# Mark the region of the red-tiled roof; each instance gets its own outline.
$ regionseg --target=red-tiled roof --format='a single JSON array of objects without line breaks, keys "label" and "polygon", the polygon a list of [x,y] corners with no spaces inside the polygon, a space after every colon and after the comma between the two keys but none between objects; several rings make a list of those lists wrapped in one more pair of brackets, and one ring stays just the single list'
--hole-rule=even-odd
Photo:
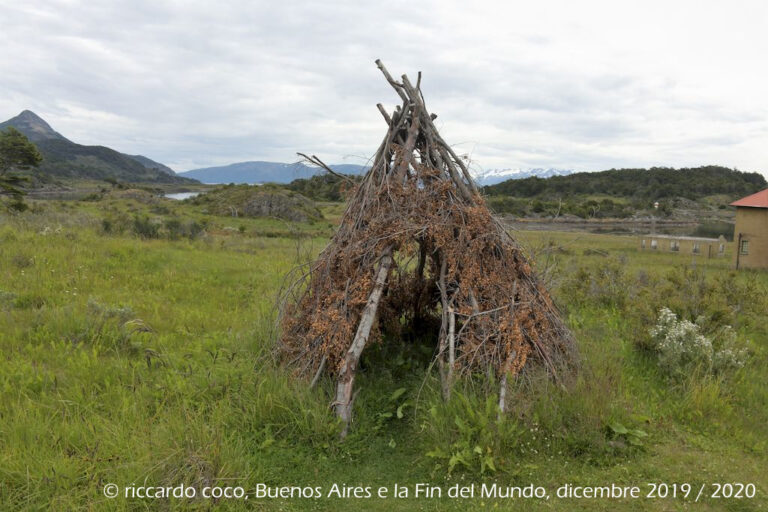
[{"label": "red-tiled roof", "polygon": [[766,189],[761,191],[733,202],[731,206],[751,207],[762,208],[768,208],[768,189]]}]

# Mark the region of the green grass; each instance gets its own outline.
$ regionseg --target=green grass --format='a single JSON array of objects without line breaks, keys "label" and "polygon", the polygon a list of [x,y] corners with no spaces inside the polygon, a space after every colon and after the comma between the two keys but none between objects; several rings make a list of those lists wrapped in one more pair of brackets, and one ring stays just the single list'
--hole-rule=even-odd
[{"label": "green grass", "polygon": [[[510,414],[500,422],[493,406],[496,391],[483,375],[458,387],[451,403],[442,404],[435,372],[427,374],[431,345],[398,340],[368,349],[358,384],[354,429],[346,441],[338,441],[338,426],[329,408],[333,383],[325,381],[314,391],[281,370],[274,362],[274,300],[285,272],[321,249],[333,227],[327,222],[292,224],[272,219],[238,219],[205,215],[188,203],[109,198],[91,202],[39,202],[24,216],[0,217],[0,510],[208,510],[214,503],[204,500],[105,499],[103,485],[234,485],[253,492],[258,484],[322,486],[326,492],[333,483],[377,487],[431,482],[442,487],[486,483],[523,486],[533,483],[553,490],[566,483],[581,485],[675,483],[753,482],[758,486],[757,500],[705,500],[689,508],[704,510],[761,510],[768,490],[768,393],[765,380],[768,322],[758,309],[765,306],[768,276],[764,271],[731,275],[729,258],[708,260],[679,254],[639,252],[637,239],[604,235],[516,232],[544,268],[582,351],[582,370],[572,389],[565,391],[534,375],[512,387]],[[652,354],[639,349],[656,310],[662,306],[724,316],[753,347],[749,365],[734,374],[672,382],[660,375]],[[257,500],[253,494],[246,500],[222,500],[216,503],[222,510],[443,510],[492,509],[675,510],[684,508],[684,500],[504,500],[356,499]],[[205,221],[208,233],[192,240],[142,239],[130,233],[104,234],[101,220],[110,214]],[[714,293],[681,269],[694,263],[705,283],[725,282],[733,294]],[[635,447],[617,426],[649,434]],[[332,220],[342,212],[338,204],[322,206]],[[605,267],[616,270],[602,281],[595,281]],[[597,284],[577,286],[584,274]]]}]

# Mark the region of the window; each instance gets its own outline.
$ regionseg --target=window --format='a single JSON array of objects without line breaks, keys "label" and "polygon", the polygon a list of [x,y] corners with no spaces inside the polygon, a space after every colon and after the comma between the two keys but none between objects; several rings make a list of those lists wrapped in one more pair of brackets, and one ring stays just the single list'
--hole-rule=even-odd
[{"label": "window", "polygon": [[741,240],[740,250],[740,254],[745,255],[746,255],[750,252],[748,252],[749,248],[749,241],[747,240]]},{"label": "window", "polygon": [[657,240],[653,239],[652,238],[650,245],[653,250],[657,249],[658,243],[657,245]]},{"label": "window", "polygon": [[645,249],[646,247],[646,240],[644,239],[642,239],[641,246],[642,249]]},{"label": "window", "polygon": [[694,243],[693,246],[693,253],[699,253],[700,251],[700,244],[698,243]]},{"label": "window", "polygon": [[679,242],[675,240],[671,241],[670,242],[670,250],[673,251],[679,251]]},{"label": "window", "polygon": [[725,244],[720,243],[719,246],[718,252],[721,254],[725,252]]}]

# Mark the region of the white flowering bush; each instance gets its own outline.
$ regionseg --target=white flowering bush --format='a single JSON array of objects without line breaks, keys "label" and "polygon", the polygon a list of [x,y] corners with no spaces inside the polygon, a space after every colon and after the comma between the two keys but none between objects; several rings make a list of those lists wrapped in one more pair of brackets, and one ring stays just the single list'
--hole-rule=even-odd
[{"label": "white flowering bush", "polygon": [[658,354],[659,366],[671,377],[683,377],[698,369],[709,373],[719,373],[740,368],[746,363],[747,349],[738,347],[736,334],[731,326],[725,326],[713,335],[708,337],[702,332],[700,322],[696,323],[680,318],[666,306],[659,311],[657,323],[650,331],[653,342],[652,346]]},{"label": "white flowering bush", "polygon": [[730,326],[725,326],[719,331],[716,344],[714,348],[712,358],[713,368],[715,372],[722,372],[730,370],[734,370],[742,367],[746,364],[748,353],[747,348],[738,346],[736,331]]}]

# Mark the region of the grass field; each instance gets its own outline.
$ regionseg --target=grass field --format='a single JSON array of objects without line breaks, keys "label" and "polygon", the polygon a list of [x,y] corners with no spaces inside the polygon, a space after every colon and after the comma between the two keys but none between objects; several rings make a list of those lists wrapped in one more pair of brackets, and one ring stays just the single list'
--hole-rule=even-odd
[{"label": "grass field", "polygon": [[[331,381],[312,391],[274,363],[274,300],[284,273],[322,248],[341,207],[326,204],[327,222],[296,225],[276,220],[212,217],[181,203],[120,197],[98,201],[40,202],[23,215],[0,217],[0,509],[5,510],[379,510],[555,509],[560,510],[762,510],[768,507],[768,387],[766,383],[768,336],[768,272],[731,272],[730,260],[641,252],[631,237],[545,232],[514,233],[536,257],[579,343],[583,365],[575,386],[565,391],[532,374],[513,385],[511,414],[497,421],[494,392],[482,376],[460,387],[449,404],[441,403],[436,372],[426,373],[433,348],[428,340],[419,343],[396,340],[369,349],[360,378],[354,429],[344,443],[338,440],[339,427],[330,411]],[[661,372],[654,353],[643,348],[662,305],[692,319],[700,315],[709,326],[732,324],[741,342],[749,341],[749,358],[744,368],[717,376],[695,371],[684,378],[670,379]],[[257,499],[259,483],[271,486],[320,486],[325,494],[334,483],[349,486],[409,486],[411,498]],[[690,484],[693,490],[688,499],[556,499],[553,494],[560,485],[639,485],[644,496],[650,483]],[[495,482],[502,486],[545,486],[553,496],[550,500],[413,498],[414,484],[427,482],[443,488]],[[144,499],[122,497],[125,486],[242,486],[249,499]],[[712,484],[754,483],[756,498],[711,499]],[[136,236],[136,217],[179,220],[151,238]],[[102,491],[107,483],[118,484],[122,496],[108,500]],[[204,227],[202,232],[177,230],[194,222]],[[706,489],[697,504],[693,498],[704,483]]]}]

